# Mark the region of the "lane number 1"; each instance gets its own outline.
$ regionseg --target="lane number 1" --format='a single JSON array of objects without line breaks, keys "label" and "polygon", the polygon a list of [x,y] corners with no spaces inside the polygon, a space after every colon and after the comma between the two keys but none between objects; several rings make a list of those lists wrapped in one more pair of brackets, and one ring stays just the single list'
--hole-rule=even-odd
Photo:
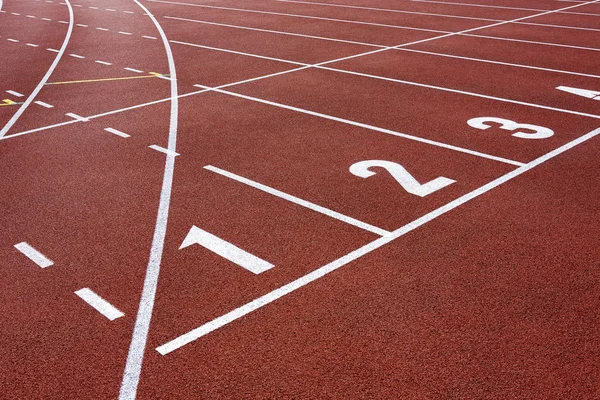
[{"label": "lane number 1", "polygon": [[376,174],[376,172],[371,171],[370,168],[383,168],[409,193],[416,195],[420,197],[424,197],[449,185],[457,181],[443,177],[439,177],[422,185],[401,165],[390,161],[380,160],[367,160],[354,163],[349,169],[353,175],[363,178],[367,178]]},{"label": "lane number 1", "polygon": [[[524,139],[543,139],[548,138],[554,135],[553,130],[540,126],[528,124],[522,124],[506,119],[494,117],[479,117],[471,119],[467,122],[469,126],[478,129],[485,130],[491,127],[490,123],[499,123],[501,129],[514,132],[512,136]],[[533,131],[533,133],[521,131],[521,130]]]}]

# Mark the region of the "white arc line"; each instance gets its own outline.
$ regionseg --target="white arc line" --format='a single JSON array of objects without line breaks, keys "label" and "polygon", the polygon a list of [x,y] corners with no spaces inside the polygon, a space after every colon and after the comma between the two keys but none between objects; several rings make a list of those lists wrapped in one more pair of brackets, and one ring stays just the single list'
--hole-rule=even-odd
[{"label": "white arc line", "polygon": [[104,299],[88,288],[83,288],[74,292],[78,296],[97,311],[107,318],[112,321],[125,315],[119,310]]},{"label": "white arc line", "polygon": [[54,264],[53,261],[48,258],[40,252],[34,248],[26,242],[21,242],[13,246],[41,268],[46,268]]},{"label": "white arc line", "polygon": [[161,355],[165,355],[182,347],[217,329],[218,329],[307,285],[379,248],[462,205],[484,194],[495,188],[570,149],[600,134],[599,128],[531,162],[508,173],[477,189],[464,195],[394,231],[388,236],[377,239],[360,248],[355,250],[340,258],[313,271],[254,300],[176,338],[156,348]]},{"label": "white arc line", "polygon": [[274,265],[210,233],[193,225],[181,245],[179,249],[183,249],[192,245],[197,244],[255,274],[259,274],[268,270],[274,267]]},{"label": "white arc line", "polygon": [[34,100],[54,71],[54,70],[61,59],[67,47],[73,30],[74,21],[73,10],[69,0],[65,0],[69,13],[69,25],[63,43],[54,60],[41,80],[36,87],[12,117],[0,131],[0,138],[4,137],[24,112]]},{"label": "white arc line", "polygon": [[[175,157],[167,153],[155,228],[139,305],[123,375],[118,400],[135,400],[137,392],[155,299],[168,221],[175,162]],[[160,35],[168,59],[170,82],[170,99],[171,103],[168,142],[168,150],[176,153],[176,148],[178,121],[178,88],[175,64],[172,51],[165,32],[152,13],[138,0],[133,0],[152,21]]]},{"label": "white arc line", "polygon": [[385,236],[391,233],[390,232],[372,225],[363,222],[329,209],[310,202],[262,184],[222,169],[210,165],[203,167],[205,169],[234,180],[275,196],[286,200],[301,206],[362,229],[376,234],[380,236]]},{"label": "white arc line", "polygon": [[517,166],[523,166],[524,163],[483,153],[468,149],[407,134],[367,124],[333,116],[292,106],[267,100],[245,95],[238,93],[196,84],[193,86],[200,87],[220,93],[280,108],[305,114],[354,126],[411,140],[439,147],[496,161]]}]

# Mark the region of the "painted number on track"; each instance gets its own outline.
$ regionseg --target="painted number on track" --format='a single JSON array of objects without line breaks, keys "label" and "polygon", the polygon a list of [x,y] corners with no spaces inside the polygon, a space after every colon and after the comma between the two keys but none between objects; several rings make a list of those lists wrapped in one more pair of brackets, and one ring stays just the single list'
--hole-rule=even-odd
[{"label": "painted number on track", "polygon": [[369,169],[376,167],[385,169],[406,191],[420,197],[424,197],[445,187],[455,182],[455,180],[443,177],[439,177],[422,185],[401,165],[390,161],[380,160],[368,160],[355,163],[349,169],[353,175],[363,178],[367,178],[377,174]]},{"label": "painted number on track", "polygon": [[[548,138],[554,135],[553,130],[540,126],[528,124],[522,124],[506,119],[494,117],[480,117],[471,119],[467,122],[469,126],[478,129],[485,130],[491,127],[490,123],[495,123],[500,124],[501,129],[513,132],[512,136],[524,139],[543,139]],[[521,130],[532,131],[534,132],[525,132]]]}]

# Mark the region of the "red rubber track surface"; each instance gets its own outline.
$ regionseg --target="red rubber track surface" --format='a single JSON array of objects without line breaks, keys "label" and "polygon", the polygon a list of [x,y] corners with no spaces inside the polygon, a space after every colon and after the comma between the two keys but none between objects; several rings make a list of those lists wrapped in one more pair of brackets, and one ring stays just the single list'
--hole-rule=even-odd
[{"label": "red rubber track surface", "polygon": [[[388,0],[96,0],[0,0],[0,270],[0,399],[600,399],[600,245],[599,238],[600,68],[600,2],[485,0],[394,1]],[[202,245],[181,246],[195,226],[274,266],[257,275]],[[111,320],[74,293],[87,287],[124,315]],[[422,184],[444,177],[452,182],[422,197],[412,193],[407,174]],[[372,167],[373,176],[362,178],[356,174],[356,163],[375,160],[393,162],[406,172]],[[54,263],[43,269],[14,246],[24,241]],[[148,261],[158,245],[160,272]],[[157,276],[156,297],[148,296],[148,286]],[[544,138],[531,139],[531,134],[550,131]],[[477,129],[477,118],[490,127]],[[138,328],[148,322],[147,335]]]}]

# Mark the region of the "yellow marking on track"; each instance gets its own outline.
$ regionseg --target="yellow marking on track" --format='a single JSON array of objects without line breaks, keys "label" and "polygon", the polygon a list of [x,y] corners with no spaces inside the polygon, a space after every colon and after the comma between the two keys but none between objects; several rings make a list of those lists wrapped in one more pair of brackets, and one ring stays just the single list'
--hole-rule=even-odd
[{"label": "yellow marking on track", "polygon": [[59,82],[50,82],[45,85],[54,85],[69,84],[82,83],[101,82],[110,81],[127,80],[134,79],[155,78],[159,78],[169,76],[167,75],[155,73],[150,73],[150,75],[134,76],[125,77],[111,78],[94,79],[84,80],[67,81]]},{"label": "yellow marking on track", "polygon": [[9,106],[21,104],[23,103],[18,103],[13,101],[9,99],[4,99],[3,101],[2,99],[2,104],[0,104],[0,106]]}]

